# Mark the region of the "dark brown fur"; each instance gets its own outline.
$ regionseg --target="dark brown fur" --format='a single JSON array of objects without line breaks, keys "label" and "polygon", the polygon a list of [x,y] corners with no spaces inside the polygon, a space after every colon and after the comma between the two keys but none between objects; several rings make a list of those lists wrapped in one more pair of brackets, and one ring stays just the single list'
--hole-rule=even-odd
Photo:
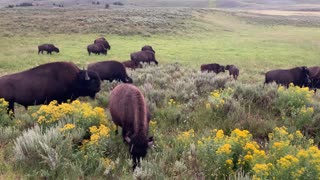
[{"label": "dark brown fur", "polygon": [[237,78],[239,75],[239,69],[234,65],[226,65],[226,68],[225,69],[229,71],[229,75],[232,76],[233,76],[234,79],[237,80]]},{"label": "dark brown fur", "polygon": [[101,80],[107,80],[111,82],[114,80],[120,81],[120,80],[125,83],[131,83],[133,82],[131,78],[128,76],[125,68],[123,64],[117,61],[113,61],[111,60],[109,61],[104,61],[92,63],[88,65],[88,70],[91,71],[95,72],[99,75]]},{"label": "dark brown fur", "polygon": [[134,169],[138,164],[139,166],[140,158],[145,158],[150,141],[153,138],[148,138],[148,131],[149,127],[148,112],[144,97],[140,90],[136,86],[129,84],[120,84],[113,89],[110,95],[109,108],[112,117],[112,121],[118,126],[122,127],[122,133],[123,139],[129,142],[130,151],[133,161],[133,167]]},{"label": "dark brown fur", "polygon": [[145,62],[151,64],[149,63],[153,62],[157,65],[158,65],[158,61],[155,58],[155,54],[153,52],[149,51],[139,51],[137,52],[131,53],[130,58],[131,56],[131,60],[135,62],[137,65],[141,62]]},{"label": "dark brown fur", "polygon": [[54,62],[41,65],[25,71],[0,77],[0,96],[9,102],[9,112],[11,109],[14,113],[14,102],[18,103],[26,107],[33,105],[46,104],[53,100],[57,100],[59,103],[67,101],[69,99],[74,100],[80,96],[87,96],[94,97],[97,92],[100,91],[100,80],[97,73],[81,70],[74,64],[70,62]]},{"label": "dark brown fur", "polygon": [[51,55],[53,51],[54,52],[59,53],[59,49],[52,44],[41,44],[43,45],[39,45],[38,48],[38,54],[40,54],[40,51],[42,55],[43,53],[43,51],[47,51],[48,52],[46,53]]},{"label": "dark brown fur", "polygon": [[129,60],[127,61],[122,62],[122,63],[125,67],[133,69],[133,70],[137,68],[142,68],[142,66],[139,62],[138,66],[135,62],[134,64],[134,61]]},{"label": "dark brown fur", "polygon": [[291,83],[295,84],[294,85],[302,87],[303,86],[309,86],[310,80],[309,75],[309,71],[306,67],[302,66],[304,67],[297,67],[290,69],[280,69],[268,71],[265,75],[265,83],[268,83],[275,82],[284,86],[288,86]]},{"label": "dark brown fur", "polygon": [[221,65],[216,63],[211,63],[213,64],[205,64],[201,65],[201,72],[215,72],[217,74],[221,72],[225,72],[225,70],[224,66]]},{"label": "dark brown fur", "polygon": [[96,44],[91,44],[87,46],[87,50],[89,55],[91,55],[91,53],[98,54],[98,55],[102,54],[107,55],[107,49],[103,47],[103,45],[98,43]]},{"label": "dark brown fur", "polygon": [[106,39],[102,37],[103,38],[99,38],[94,41],[94,44],[98,44],[98,43],[103,45],[104,47],[105,48],[109,50],[111,49],[111,47],[107,40]]},{"label": "dark brown fur", "polygon": [[153,46],[147,45],[146,45],[142,47],[141,51],[152,51],[154,54],[155,52],[152,47]]}]

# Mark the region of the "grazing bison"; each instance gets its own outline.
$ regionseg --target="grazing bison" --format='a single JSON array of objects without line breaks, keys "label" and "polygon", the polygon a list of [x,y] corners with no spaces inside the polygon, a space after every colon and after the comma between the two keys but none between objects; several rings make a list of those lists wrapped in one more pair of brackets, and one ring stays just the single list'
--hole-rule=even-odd
[{"label": "grazing bison", "polygon": [[320,66],[312,66],[314,67],[309,67],[308,69],[309,73],[309,77],[311,82],[310,84],[310,88],[314,88],[314,91],[316,91],[316,88],[320,88]]},{"label": "grazing bison", "polygon": [[117,61],[100,61],[102,62],[97,62],[89,64],[88,66],[88,70],[91,71],[96,72],[99,76],[101,80],[107,80],[111,82],[114,80],[120,81],[120,80],[125,83],[131,83],[133,82],[131,78],[127,75],[126,70],[123,64]]},{"label": "grazing bison", "polygon": [[132,53],[131,52],[130,58],[131,56],[131,60],[137,65],[141,62],[145,62],[151,64],[149,63],[153,62],[157,65],[158,65],[158,61],[155,58],[155,54],[153,52],[149,51],[140,51]]},{"label": "grazing bison", "polygon": [[43,45],[39,45],[38,48],[38,53],[39,55],[41,51],[41,54],[43,54],[43,51],[47,51],[47,54],[52,54],[52,52],[54,52],[59,53],[59,49],[52,44],[41,44]]},{"label": "grazing bison", "polygon": [[109,51],[111,48],[111,47],[106,39],[102,37],[103,38],[99,38],[94,41],[94,44],[102,44],[104,48],[108,49]]},{"label": "grazing bison", "polygon": [[0,97],[9,102],[8,113],[11,109],[14,113],[14,104],[15,102],[22,105],[27,109],[27,107],[32,105],[47,104],[52,100],[56,100],[60,103],[69,100],[74,100],[81,96],[89,96],[94,98],[96,93],[100,91],[100,80],[98,75],[94,72],[79,69],[76,65],[71,62],[54,62],[41,65],[25,71],[0,77]]},{"label": "grazing bison", "polygon": [[225,69],[229,71],[229,75],[231,76],[231,74],[236,81],[237,79],[237,78],[239,75],[239,69],[234,65],[226,65],[226,68]]},{"label": "grazing bison", "polygon": [[133,170],[137,165],[140,166],[140,158],[144,158],[146,156],[148,147],[153,143],[153,137],[148,138],[148,133],[149,125],[147,107],[145,102],[144,97],[140,90],[136,86],[129,84],[120,84],[113,89],[110,95],[109,107],[110,113],[112,117],[112,121],[118,126],[122,127],[122,134],[123,138],[129,145],[129,151],[133,160]]},{"label": "grazing bison", "polygon": [[208,71],[206,72],[210,72],[212,71],[216,73],[217,74],[221,72],[225,72],[225,69],[223,65],[220,65],[216,63],[211,63],[213,64],[205,64],[201,65],[201,72]]},{"label": "grazing bison", "polygon": [[301,86],[300,87],[304,86],[308,86],[310,82],[309,75],[309,71],[306,67],[302,66],[304,67],[297,67],[290,69],[280,69],[268,71],[265,75],[265,84],[268,83],[275,82],[278,84],[289,87],[287,86],[291,83],[292,83],[297,86]]},{"label": "grazing bison", "polygon": [[141,51],[152,51],[154,54],[155,52],[152,47],[153,46],[146,45],[142,47]]},{"label": "grazing bison", "polygon": [[142,68],[142,64],[139,63],[138,65],[133,61],[129,60],[127,61],[122,62],[123,65],[128,68],[134,69],[138,68]]},{"label": "grazing bison", "polygon": [[91,53],[97,54],[100,55],[100,53],[106,55],[107,55],[107,49],[105,48],[104,47],[102,44],[91,44],[87,46],[87,50],[89,55],[91,55]]}]

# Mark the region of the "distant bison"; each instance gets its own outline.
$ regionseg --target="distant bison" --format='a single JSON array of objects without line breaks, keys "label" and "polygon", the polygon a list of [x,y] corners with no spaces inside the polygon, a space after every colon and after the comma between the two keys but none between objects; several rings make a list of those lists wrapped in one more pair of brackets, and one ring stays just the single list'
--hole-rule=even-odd
[{"label": "distant bison", "polygon": [[141,62],[145,62],[151,64],[149,63],[153,62],[157,65],[158,65],[158,61],[155,58],[155,54],[151,51],[139,51],[137,52],[131,53],[130,58],[131,56],[131,60],[135,62],[136,66],[137,65]]},{"label": "distant bison", "polygon": [[88,66],[88,70],[91,71],[96,72],[99,76],[101,80],[107,80],[111,82],[114,80],[120,81],[120,80],[125,83],[131,83],[133,82],[131,78],[127,75],[126,70],[123,64],[119,62],[115,61],[100,61],[102,62],[97,62],[89,64]]},{"label": "distant bison", "polygon": [[129,151],[133,160],[133,170],[137,165],[140,166],[140,159],[146,157],[148,147],[153,143],[153,138],[148,136],[149,123],[146,103],[143,95],[139,89],[133,85],[127,84],[120,84],[113,89],[110,95],[109,108],[112,120],[116,125],[122,127],[122,135],[124,140],[129,143]]},{"label": "distant bison", "polygon": [[231,74],[236,81],[237,79],[237,78],[239,75],[239,69],[234,65],[226,65],[225,69],[229,71],[229,75],[231,76]]},{"label": "distant bison", "polygon": [[94,44],[102,44],[104,47],[105,48],[109,50],[111,49],[111,47],[107,40],[106,39],[102,37],[103,38],[99,38],[94,41]]},{"label": "distant bison", "polygon": [[89,55],[91,55],[91,53],[98,54],[98,55],[102,54],[107,55],[107,49],[105,48],[104,47],[102,44],[91,44],[87,46],[87,50]]},{"label": "distant bison", "polygon": [[41,44],[43,45],[39,45],[38,48],[38,54],[40,54],[40,51],[42,55],[44,50],[45,52],[46,50],[47,54],[51,54],[53,53],[51,52],[54,52],[59,53],[59,49],[52,44]]},{"label": "distant bison", "polygon": [[138,63],[140,64],[137,64],[133,61],[130,60],[122,62],[123,65],[128,68],[134,69],[138,68],[142,68],[142,64]]},{"label": "distant bison", "polygon": [[217,74],[221,72],[225,72],[225,67],[222,65],[215,63],[211,63],[213,64],[205,64],[201,65],[201,72],[215,72]]},{"label": "distant bison", "polygon": [[297,67],[290,69],[280,69],[268,71],[265,75],[265,83],[269,83],[274,82],[281,85],[289,87],[287,86],[291,83],[292,83],[297,86],[301,86],[299,87],[305,86],[309,86],[310,81],[309,76],[309,71],[306,67],[302,66],[304,67]]},{"label": "distant bison", "polygon": [[8,113],[11,109],[14,113],[14,104],[15,102],[22,105],[27,109],[28,106],[43,104],[46,104],[53,100],[57,100],[59,104],[68,100],[74,100],[81,96],[89,96],[94,98],[96,93],[100,91],[100,80],[98,75],[93,72],[79,69],[76,65],[71,62],[54,62],[41,65],[25,71],[0,77],[0,96],[9,102]]},{"label": "distant bison", "polygon": [[152,51],[154,54],[155,52],[152,47],[153,46],[146,45],[142,47],[141,51]]}]

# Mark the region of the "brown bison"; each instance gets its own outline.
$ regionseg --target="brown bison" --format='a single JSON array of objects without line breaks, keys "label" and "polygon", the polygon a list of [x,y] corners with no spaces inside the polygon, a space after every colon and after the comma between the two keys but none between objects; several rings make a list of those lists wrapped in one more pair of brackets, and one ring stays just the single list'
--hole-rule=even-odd
[{"label": "brown bison", "polygon": [[234,65],[226,65],[225,69],[229,71],[229,75],[232,76],[233,76],[234,79],[237,80],[237,78],[239,75],[239,69]]},{"label": "brown bison", "polygon": [[87,50],[89,55],[91,55],[91,53],[97,54],[100,55],[100,53],[106,55],[107,55],[107,49],[105,48],[104,47],[102,44],[91,44],[87,46]]},{"label": "brown bison", "polygon": [[316,88],[320,88],[320,66],[312,66],[314,67],[310,67],[308,68],[310,81],[311,81],[310,86],[310,88],[314,88],[315,92],[316,90]]},{"label": "brown bison", "polygon": [[0,97],[9,102],[8,113],[11,109],[14,113],[14,104],[15,102],[22,105],[27,109],[28,106],[43,104],[46,104],[53,100],[57,100],[59,104],[68,100],[74,100],[81,96],[89,96],[94,98],[96,93],[100,91],[100,80],[98,75],[94,72],[79,69],[76,65],[71,62],[54,62],[41,65],[25,71],[0,77]]},{"label": "brown bison", "polygon": [[153,46],[146,45],[142,47],[141,51],[150,51],[154,53],[155,53],[155,52],[152,47]]},{"label": "brown bison", "polygon": [[51,55],[53,51],[54,52],[59,53],[59,49],[52,44],[41,44],[43,45],[39,45],[38,48],[38,54],[40,54],[40,51],[42,55],[43,53],[43,51],[47,51],[48,52],[46,53]]},{"label": "brown bison", "polygon": [[153,62],[157,65],[158,65],[158,61],[155,58],[155,54],[151,51],[139,51],[137,52],[131,53],[131,55],[130,55],[132,62],[133,60],[136,65],[137,65],[141,62],[145,62],[151,64],[149,63]]},{"label": "brown bison", "polygon": [[265,84],[268,83],[274,82],[281,85],[289,87],[287,86],[291,83],[292,83],[297,86],[301,86],[299,87],[305,86],[309,86],[310,82],[309,74],[309,70],[305,67],[303,66],[301,67],[297,67],[290,69],[280,69],[268,71],[265,75]]},{"label": "brown bison", "polygon": [[100,61],[102,62],[97,62],[89,64],[88,66],[88,70],[91,71],[96,72],[99,76],[101,80],[107,80],[111,82],[114,80],[120,81],[120,80],[125,83],[131,83],[133,82],[131,78],[127,75],[126,70],[123,64],[117,61]]},{"label": "brown bison", "polygon": [[201,65],[201,72],[215,72],[217,74],[221,72],[225,72],[225,67],[222,65],[215,63],[211,63],[213,64],[205,64]]},{"label": "brown bison", "polygon": [[111,47],[106,39],[102,37],[103,38],[99,38],[94,41],[94,44],[102,44],[104,48],[110,50],[111,48]]},{"label": "brown bison", "polygon": [[142,68],[142,64],[139,63],[138,65],[133,61],[129,60],[127,61],[122,62],[122,63],[126,68],[130,68],[134,70],[134,69],[138,68]]},{"label": "brown bison", "polygon": [[140,166],[140,158],[144,158],[146,156],[148,147],[153,143],[153,138],[148,136],[148,132],[149,126],[147,108],[143,95],[139,89],[133,85],[129,84],[120,84],[113,89],[110,95],[109,107],[110,113],[112,117],[112,121],[118,126],[122,127],[122,134],[123,138],[129,145],[129,151],[133,160],[133,170],[137,165]]}]

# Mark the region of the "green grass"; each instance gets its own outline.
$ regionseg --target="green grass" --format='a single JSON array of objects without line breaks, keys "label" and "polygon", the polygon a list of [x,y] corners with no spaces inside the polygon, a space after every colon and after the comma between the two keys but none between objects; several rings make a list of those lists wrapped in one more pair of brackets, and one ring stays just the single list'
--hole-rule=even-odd
[{"label": "green grass", "polygon": [[[115,34],[107,34],[106,37],[111,45],[111,49],[107,56],[87,55],[86,46],[92,43],[95,38],[99,37],[99,34],[61,34],[37,35],[33,34],[28,36],[17,35],[12,37],[0,37],[0,71],[2,74],[19,71],[36,66],[42,63],[61,60],[66,61],[72,61],[82,67],[91,62],[105,60],[117,60],[122,61],[130,59],[130,53],[137,51],[144,45],[148,44],[153,46],[156,51],[156,57],[160,63],[171,63],[178,62],[199,70],[200,65],[206,63],[234,64],[240,67],[240,80],[248,82],[261,82],[263,77],[261,73],[265,72],[271,69],[282,68],[289,68],[303,65],[308,66],[317,65],[319,54],[320,43],[316,40],[320,38],[320,29],[312,27],[278,26],[251,25],[241,19],[226,13],[217,11],[205,11],[203,12],[194,12],[192,20],[187,21],[189,29],[183,30],[176,34],[168,34],[162,33],[150,36],[134,35],[129,35],[123,36]],[[53,55],[37,55],[37,46],[43,43],[52,43],[59,47],[61,52]]]}]

